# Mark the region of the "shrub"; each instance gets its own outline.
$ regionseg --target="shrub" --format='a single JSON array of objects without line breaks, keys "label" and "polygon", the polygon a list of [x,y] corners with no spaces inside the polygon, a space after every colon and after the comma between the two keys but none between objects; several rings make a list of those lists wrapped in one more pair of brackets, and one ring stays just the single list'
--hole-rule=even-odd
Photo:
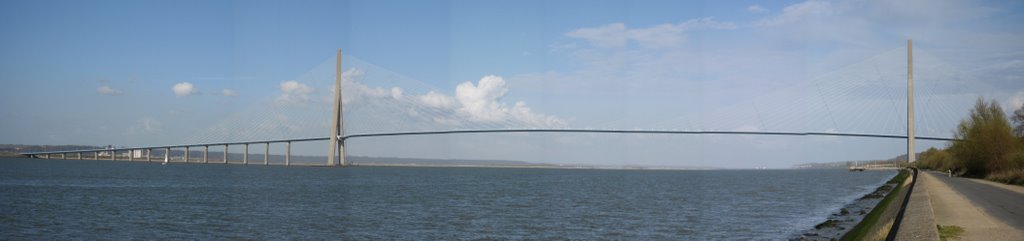
[{"label": "shrub", "polygon": [[983,98],[979,98],[967,119],[961,121],[957,127],[955,134],[956,138],[962,140],[953,142],[949,149],[953,157],[961,161],[968,176],[984,177],[990,172],[1010,169],[1014,158],[1018,151],[1019,143],[1002,109],[996,101],[986,102]]},{"label": "shrub", "polygon": [[959,170],[963,168],[963,164],[949,152],[941,149],[929,148],[928,150],[920,154],[920,158],[915,164],[916,167],[920,168],[936,170],[944,172],[947,170]]},{"label": "shrub", "polygon": [[990,174],[985,178],[992,181],[999,182],[1016,185],[1024,185],[1024,169],[1013,169],[1009,170],[998,171]]}]

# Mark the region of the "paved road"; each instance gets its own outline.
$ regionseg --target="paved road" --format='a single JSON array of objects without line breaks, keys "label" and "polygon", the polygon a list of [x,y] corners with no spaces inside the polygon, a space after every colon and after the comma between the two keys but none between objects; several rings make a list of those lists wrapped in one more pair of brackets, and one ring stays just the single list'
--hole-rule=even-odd
[{"label": "paved road", "polygon": [[954,225],[962,227],[966,230],[961,240],[1024,240],[1024,187],[1000,184],[982,180],[964,178],[948,177],[941,173],[933,172],[921,172],[921,182],[927,189],[933,206],[936,224],[943,225]]}]

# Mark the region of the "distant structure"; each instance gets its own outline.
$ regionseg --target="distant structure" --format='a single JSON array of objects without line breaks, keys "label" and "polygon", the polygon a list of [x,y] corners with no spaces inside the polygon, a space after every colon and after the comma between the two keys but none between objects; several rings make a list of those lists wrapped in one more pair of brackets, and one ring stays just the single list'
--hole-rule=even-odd
[{"label": "distant structure", "polygon": [[131,150],[129,151],[129,155],[133,158],[138,158],[140,159],[145,157],[145,153],[144,150],[140,149],[134,149],[136,150]]},{"label": "distant structure", "polygon": [[112,145],[108,145],[104,150],[106,150],[107,151],[102,151],[97,153],[98,156],[104,157],[108,157],[113,156],[113,149]]}]

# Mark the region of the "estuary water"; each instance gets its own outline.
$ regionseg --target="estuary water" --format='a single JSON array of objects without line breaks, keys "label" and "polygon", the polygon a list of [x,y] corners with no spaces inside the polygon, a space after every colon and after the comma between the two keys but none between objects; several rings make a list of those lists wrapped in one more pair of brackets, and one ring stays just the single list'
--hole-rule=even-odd
[{"label": "estuary water", "polygon": [[895,176],[895,171],[848,172],[842,169],[822,170],[604,170],[501,168],[356,167],[352,168],[295,167],[222,164],[167,164],[114,161],[85,161],[0,158],[0,239],[419,239],[467,239],[486,238],[509,239],[786,239],[827,219],[829,215]]}]

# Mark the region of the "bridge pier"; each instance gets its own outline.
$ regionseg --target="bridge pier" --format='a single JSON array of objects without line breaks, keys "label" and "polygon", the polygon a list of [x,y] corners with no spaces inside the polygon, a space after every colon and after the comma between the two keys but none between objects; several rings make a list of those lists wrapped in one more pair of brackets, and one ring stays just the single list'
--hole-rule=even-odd
[{"label": "bridge pier", "polygon": [[243,165],[247,165],[248,163],[248,143],[244,144],[243,143],[244,148],[243,157]]},{"label": "bridge pier", "polygon": [[224,164],[227,164],[228,162],[228,149],[229,145],[225,144],[224,147],[223,155],[223,159],[222,160]]},{"label": "bridge pier", "polygon": [[190,147],[189,146],[185,146],[185,152],[183,158],[185,163],[189,163],[190,149]]},{"label": "bridge pier", "polygon": [[170,150],[172,150],[168,147],[169,148],[165,148],[165,163],[170,161]]},{"label": "bridge pier", "polygon": [[288,166],[290,165],[290,159],[291,145],[291,141],[287,141],[289,142],[286,142],[286,150],[285,161],[285,165]]},{"label": "bridge pier", "polygon": [[269,165],[269,151],[270,143],[268,142],[266,143],[265,144],[264,161],[264,165]]},{"label": "bridge pier", "polygon": [[117,154],[116,150],[111,149],[110,152],[110,160],[115,161],[116,161],[116,152]]},{"label": "bridge pier", "polygon": [[77,160],[82,160],[82,156],[83,154],[82,152],[78,152],[77,155]]},{"label": "bridge pier", "polygon": [[204,146],[203,157],[203,164],[208,163],[208,156],[209,146],[207,145],[208,146]]},{"label": "bridge pier", "polygon": [[135,149],[130,149],[128,150],[129,162],[130,162],[134,161],[134,157]]},{"label": "bridge pier", "polygon": [[148,148],[147,150],[146,148],[146,160],[147,162],[151,162],[152,148]]}]

